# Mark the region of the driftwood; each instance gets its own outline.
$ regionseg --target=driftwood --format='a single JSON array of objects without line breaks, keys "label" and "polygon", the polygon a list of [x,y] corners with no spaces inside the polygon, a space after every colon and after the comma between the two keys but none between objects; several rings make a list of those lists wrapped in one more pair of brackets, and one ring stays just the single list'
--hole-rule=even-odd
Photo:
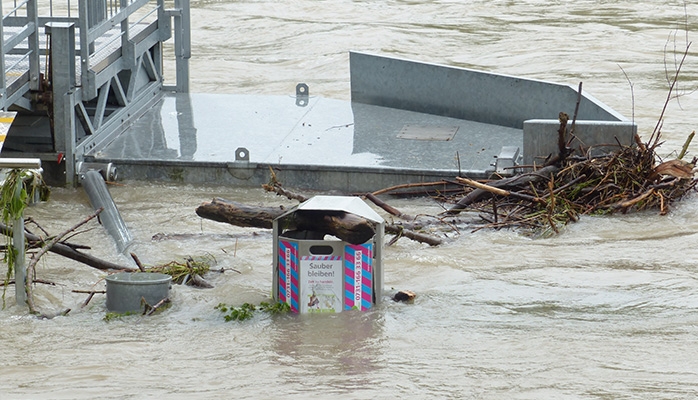
[{"label": "driftwood", "polygon": [[404,228],[400,225],[392,224],[386,224],[385,229],[386,233],[394,234],[397,238],[401,237],[405,237],[418,242],[425,243],[431,246],[436,246],[441,245],[443,241],[439,238],[431,235],[419,233],[409,229]]},{"label": "driftwood", "polygon": [[416,297],[416,293],[413,292],[409,290],[400,290],[394,295],[392,299],[397,302],[401,302],[412,303]]},{"label": "driftwood", "polygon": [[[33,279],[33,283],[38,284],[44,284],[52,286],[58,285],[54,282],[40,279]],[[13,279],[10,280],[6,282],[0,282],[0,287],[9,285],[13,285],[17,282]]]},{"label": "driftwood", "polygon": [[[100,207],[97,211],[77,224],[65,231],[54,237],[49,241],[43,244],[40,250],[34,254],[32,256],[26,268],[26,279],[25,288],[27,296],[27,304],[31,314],[39,314],[39,313],[34,303],[33,294],[33,288],[32,281],[35,274],[35,269],[36,265],[42,256],[51,249],[51,247],[60,241],[64,237],[96,217],[104,210]],[[65,315],[71,310],[69,309],[62,311],[62,315]],[[21,290],[18,286],[15,290]],[[45,314],[43,317],[47,317]]]},{"label": "driftwood", "polygon": [[149,316],[153,314],[161,308],[168,306],[171,302],[170,298],[165,298],[159,301],[157,304],[153,305],[148,304],[145,298],[141,298],[141,303],[144,307],[144,309],[142,315],[146,315]]},{"label": "driftwood", "polygon": [[[320,237],[329,234],[349,243],[356,244],[364,243],[376,234],[373,224],[365,219],[349,213],[338,213],[316,212],[302,210],[293,214],[294,218],[284,222],[284,228],[295,231],[308,231],[321,234]],[[272,228],[273,220],[283,214],[286,210],[282,208],[266,207],[256,207],[218,198],[214,198],[211,202],[204,202],[195,211],[200,217],[243,227]],[[420,227],[421,223],[386,224],[385,231],[391,234],[434,246],[441,244],[443,239],[426,234],[416,232],[409,228]],[[293,193],[294,199],[303,199],[304,197]],[[394,212],[400,214],[402,218],[408,217],[393,208]],[[284,189],[285,195],[291,192]]]},{"label": "driftwood", "polygon": [[146,270],[145,268],[136,254],[131,252],[130,254],[132,258],[141,272],[146,272]]},{"label": "driftwood", "polygon": [[[309,231],[332,235],[344,241],[354,244],[364,243],[376,234],[372,223],[364,218],[350,213],[303,210],[299,210],[283,221],[285,229],[299,231]],[[286,210],[282,208],[264,207],[256,207],[216,198],[209,202],[204,202],[195,211],[200,217],[243,227],[272,228],[273,220],[282,215]]]},{"label": "driftwood", "polygon": [[[415,229],[421,229],[424,224],[413,217],[403,213],[393,207],[388,205],[377,198],[378,192],[366,194],[366,198],[392,215],[409,222],[397,224],[385,224],[385,232],[391,234],[395,234],[395,239],[389,243],[392,243],[401,237],[405,237],[415,241],[428,244],[432,246],[436,246],[442,244],[442,239],[432,235],[416,232]],[[272,170],[272,181],[268,184],[262,186],[267,191],[275,192],[278,195],[286,197],[292,200],[297,200],[303,202],[309,198],[284,188],[277,180]],[[435,186],[449,184],[445,181],[439,182],[427,183],[428,186]],[[422,186],[426,184],[420,184],[418,185],[403,185],[399,187],[409,186],[411,187]],[[390,190],[398,187],[394,187],[389,189]]]},{"label": "driftwood", "polygon": [[[135,271],[136,269],[131,267],[127,267],[109,262],[81,252],[79,251],[72,245],[56,242],[49,249],[50,252],[63,256],[87,265],[94,268],[102,270],[112,270]],[[30,246],[37,246],[42,244],[45,240],[38,236],[25,231],[25,238]],[[11,237],[13,234],[11,228],[5,225],[0,223],[0,232],[5,235]]]},{"label": "driftwood", "polygon": [[240,203],[219,198],[215,198],[210,202],[203,202],[196,210],[196,214],[203,218],[238,226],[243,227],[251,227],[271,229],[273,220],[278,217],[287,210],[280,207],[271,207],[251,206]]},{"label": "driftwood", "polygon": [[106,290],[81,290],[75,289],[71,291],[74,293],[84,293],[88,294],[88,296],[81,306],[81,308],[82,308],[86,307],[94,296],[96,294],[106,294]]},{"label": "driftwood", "polygon": [[366,198],[390,214],[403,220],[409,221],[414,219],[414,217],[403,213],[399,210],[389,205],[380,199],[373,193],[367,193]]},{"label": "driftwood", "polygon": [[[559,171],[559,166],[551,165],[537,171],[491,182],[487,185],[479,184],[478,187],[459,200],[455,205],[445,212],[445,214],[457,214],[466,209],[471,205],[480,202],[489,198],[494,194],[507,195],[512,195],[513,191],[521,187],[524,187],[533,182],[548,180]],[[540,201],[536,197],[528,200]],[[521,198],[522,194],[515,194]]]}]

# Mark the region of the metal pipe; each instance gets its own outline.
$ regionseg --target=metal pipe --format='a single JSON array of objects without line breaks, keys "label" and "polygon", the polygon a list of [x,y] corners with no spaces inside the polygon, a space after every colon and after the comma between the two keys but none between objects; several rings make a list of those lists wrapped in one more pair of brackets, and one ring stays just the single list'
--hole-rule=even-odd
[{"label": "metal pipe", "polygon": [[124,252],[132,241],[132,237],[115,204],[107,188],[104,180],[102,176],[98,171],[90,170],[85,173],[82,181],[82,185],[86,192],[95,211],[100,208],[104,209],[100,215],[100,220],[102,224],[115,241],[119,252]]},{"label": "metal pipe", "polygon": [[0,158],[0,169],[10,169],[14,168],[25,169],[37,169],[41,168],[41,160],[38,158]]}]

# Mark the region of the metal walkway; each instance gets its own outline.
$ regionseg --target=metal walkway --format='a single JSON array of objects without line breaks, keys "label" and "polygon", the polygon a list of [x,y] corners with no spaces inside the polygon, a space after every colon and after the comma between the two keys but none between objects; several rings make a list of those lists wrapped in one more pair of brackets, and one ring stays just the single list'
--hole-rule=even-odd
[{"label": "metal walkway", "polygon": [[124,133],[103,150],[88,154],[88,161],[118,165],[119,175],[128,179],[198,183],[204,182],[235,186],[258,187],[270,179],[270,167],[274,169],[280,181],[289,186],[310,189],[335,190],[345,193],[374,190],[401,183],[430,181],[462,175],[484,177],[494,172],[494,163],[503,146],[522,146],[522,130],[465,120],[352,102],[313,97],[301,106],[294,96],[270,96],[203,94],[181,94],[167,95]]},{"label": "metal walkway", "polygon": [[559,111],[573,115],[576,102],[580,100],[576,135],[586,146],[601,143],[631,143],[636,126],[587,94],[579,98],[575,89],[563,85],[360,53],[350,53],[352,102],[308,96],[313,90],[300,83],[294,96],[217,95],[181,93],[167,96],[107,147],[85,154],[90,162],[116,164],[122,177],[162,181],[203,182],[241,186],[258,186],[270,180],[270,167],[284,184],[300,188],[349,192],[373,191],[398,184],[433,181],[461,176],[488,178],[496,173],[503,175],[515,173],[509,167],[531,155],[548,155],[549,144],[556,152]]},{"label": "metal walkway", "polygon": [[[515,172],[506,168],[522,160],[528,165],[556,150],[558,113],[574,115],[575,103],[579,102],[579,117],[575,133],[580,145],[588,149],[603,143],[632,143],[636,126],[592,97],[564,85],[360,53],[350,53],[351,102],[345,102],[311,97],[307,86],[299,85],[295,96],[189,95],[189,0],[50,0],[15,0],[13,9],[2,13],[0,59],[1,75],[0,110],[19,112],[5,142],[2,157],[40,157],[46,181],[55,185],[76,185],[87,169],[101,169],[107,179],[114,178],[114,165],[125,179],[151,179],[256,186],[269,180],[271,167],[285,184],[297,187],[348,192],[374,190],[397,184],[437,180],[462,175],[479,178]],[[176,85],[164,85],[163,64],[171,42],[176,72]]]},{"label": "metal walkway", "polygon": [[[11,10],[2,10],[0,65],[5,74],[0,74],[0,109],[18,111],[18,116],[8,136],[2,157],[41,157],[47,180],[54,184],[75,184],[78,164],[82,161],[86,152],[107,142],[120,133],[150,105],[157,102],[165,90],[188,91],[189,25],[189,0],[55,0],[50,2],[35,0],[15,0]],[[163,42],[173,40],[177,82],[170,87],[163,86]]]}]

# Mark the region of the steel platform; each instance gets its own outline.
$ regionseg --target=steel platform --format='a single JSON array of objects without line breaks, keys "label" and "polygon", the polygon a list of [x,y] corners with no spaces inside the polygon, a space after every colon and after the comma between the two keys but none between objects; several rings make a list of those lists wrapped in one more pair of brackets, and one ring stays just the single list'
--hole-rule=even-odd
[{"label": "steel platform", "polygon": [[634,124],[592,97],[565,85],[362,53],[351,52],[350,56],[351,102],[309,96],[313,89],[299,83],[294,96],[267,96],[175,93],[166,95],[114,141],[85,154],[85,162],[116,165],[122,178],[256,186],[270,181],[271,169],[284,184],[298,188],[350,192],[373,191],[394,185],[452,179],[459,175],[479,179],[516,171],[501,168],[503,164],[513,166],[522,160],[529,164],[557,149],[558,117],[562,111],[574,116],[576,106],[580,116],[574,136],[585,146],[597,146],[604,143],[632,143]]},{"label": "steel platform", "polygon": [[270,180],[270,166],[284,184],[295,187],[349,192],[375,190],[396,184],[454,178],[458,175],[485,177],[494,171],[493,163],[503,146],[522,146],[522,130],[460,119],[352,102],[313,97],[301,102],[294,96],[264,96],[178,93],[168,95],[104,149],[86,156],[86,162],[111,163],[116,164],[121,178],[143,180],[167,180],[257,186]]}]

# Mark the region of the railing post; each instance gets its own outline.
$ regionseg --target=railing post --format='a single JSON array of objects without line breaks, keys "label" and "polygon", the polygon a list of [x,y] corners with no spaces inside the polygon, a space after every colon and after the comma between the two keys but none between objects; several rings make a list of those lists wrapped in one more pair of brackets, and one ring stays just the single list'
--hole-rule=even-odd
[{"label": "railing post", "polygon": [[28,38],[28,46],[30,54],[29,57],[29,80],[30,90],[39,91],[41,82],[39,78],[40,72],[40,51],[38,29],[38,0],[29,0],[27,4],[27,16],[28,22],[34,25],[33,31]]},{"label": "railing post", "polygon": [[91,52],[90,49],[92,44],[89,41],[88,0],[79,0],[79,21],[80,43],[80,52],[81,84],[83,88],[89,88],[89,83],[90,56]]},{"label": "railing post", "polygon": [[[4,40],[0,40],[0,71],[3,73],[0,73],[0,110],[6,110],[6,88],[5,65],[5,53]],[[0,16],[3,20],[0,24],[0,38],[4,38],[4,14],[3,12],[2,3],[0,0]]]},{"label": "railing post", "polygon": [[175,8],[179,13],[174,16],[175,38],[176,78],[176,88],[177,92],[189,92],[189,60],[191,56],[190,12],[190,4],[189,0],[175,0]]},{"label": "railing post", "polygon": [[[121,23],[121,42],[122,48],[126,48],[129,44],[129,19],[127,16]],[[124,9],[128,6],[128,0],[120,0],[120,11]]]}]

